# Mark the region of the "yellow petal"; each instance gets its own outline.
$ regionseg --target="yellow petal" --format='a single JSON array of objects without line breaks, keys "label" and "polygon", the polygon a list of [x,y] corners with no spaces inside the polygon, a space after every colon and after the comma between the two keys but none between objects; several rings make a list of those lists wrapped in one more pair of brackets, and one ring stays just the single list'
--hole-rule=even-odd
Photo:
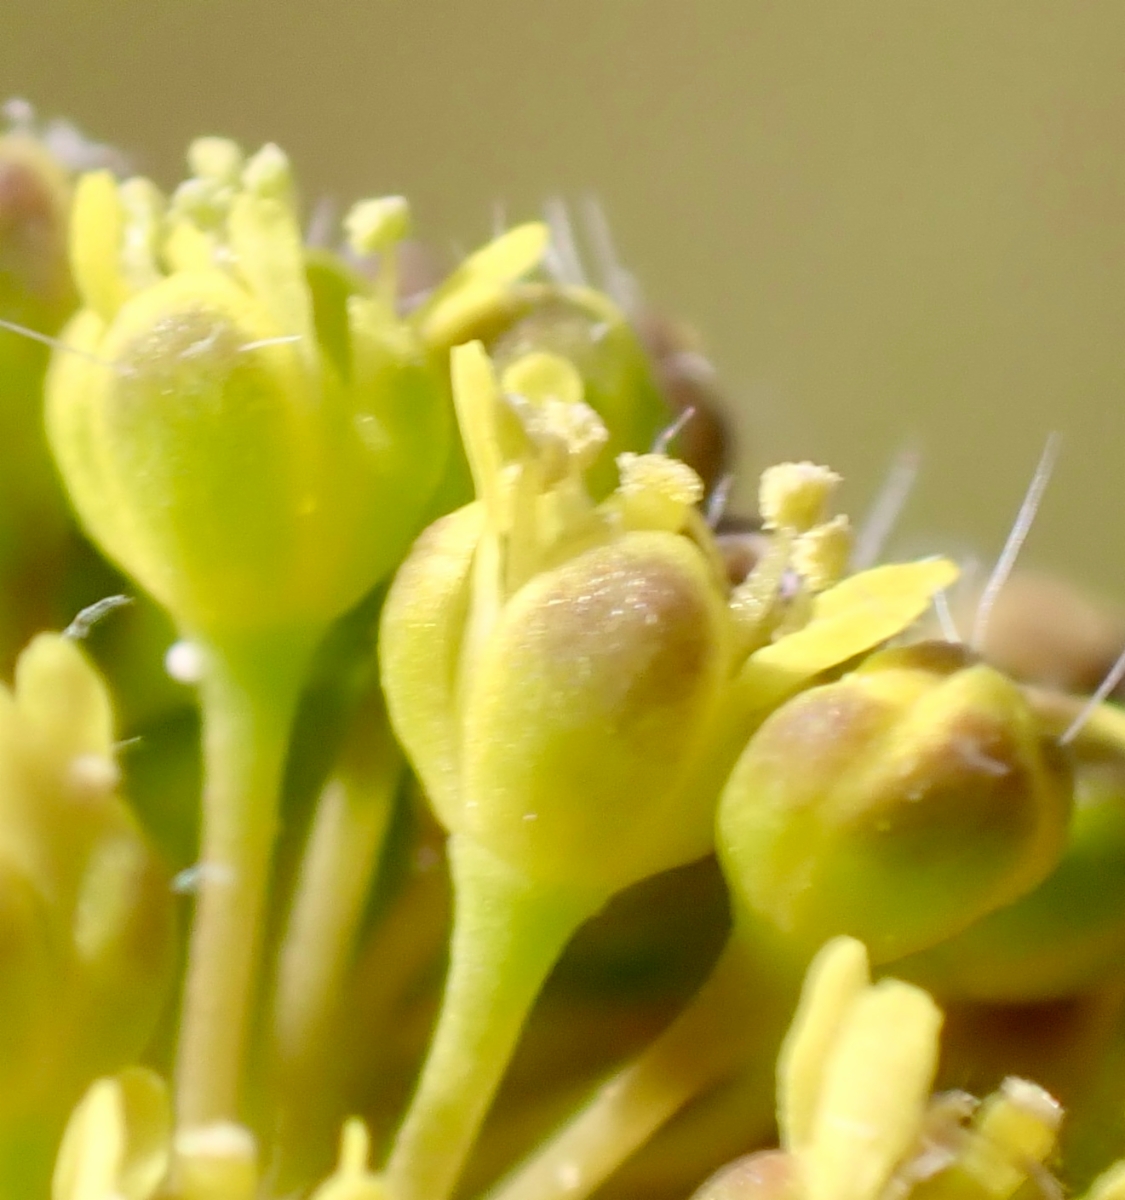
[{"label": "yellow petal", "polygon": [[441,347],[455,345],[481,316],[494,306],[506,288],[539,264],[549,241],[549,232],[543,223],[528,223],[512,229],[471,255],[442,283],[416,313],[414,319],[423,338],[433,346]]},{"label": "yellow petal", "polygon": [[869,982],[867,955],[862,943],[853,938],[841,937],[828,942],[814,958],[807,972],[796,1014],[779,1053],[777,1077],[778,1119],[784,1149],[799,1150],[806,1147],[811,1136],[827,1058],[852,1004]]},{"label": "yellow petal", "polygon": [[78,181],[71,218],[70,241],[71,263],[75,281],[87,307],[95,311],[107,322],[111,321],[130,294],[120,260],[126,217],[115,179],[107,169],[85,175]]},{"label": "yellow petal", "polygon": [[917,1137],[936,1068],[942,1014],[926,992],[895,980],[886,980],[855,998],[824,1070],[823,1084],[809,1146],[800,1153],[807,1200],[876,1200],[900,1159],[905,1155]]},{"label": "yellow petal", "polygon": [[118,1172],[124,1155],[124,1109],[119,1086],[115,1080],[108,1078],[94,1082],[72,1114],[63,1138],[52,1179],[52,1200],[113,1200],[117,1193]]},{"label": "yellow petal", "polygon": [[739,676],[738,687],[756,708],[770,708],[814,676],[871,649],[908,628],[927,610],[933,595],[955,581],[959,569],[947,559],[929,559],[911,563],[880,566],[848,578],[817,596],[810,623],[758,651],[749,658]]}]

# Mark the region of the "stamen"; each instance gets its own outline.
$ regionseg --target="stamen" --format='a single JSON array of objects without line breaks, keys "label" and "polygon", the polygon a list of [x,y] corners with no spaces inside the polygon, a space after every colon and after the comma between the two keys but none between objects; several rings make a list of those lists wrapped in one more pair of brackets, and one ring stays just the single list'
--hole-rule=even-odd
[{"label": "stamen", "polygon": [[969,643],[971,649],[981,651],[995,601],[1010,575],[1037,513],[1043,494],[1052,474],[1059,453],[1060,439],[1058,433],[1051,433],[1048,437],[1034,474],[1011,531],[994,568],[981,594]]},{"label": "stamen", "polygon": [[877,562],[890,534],[902,513],[917,478],[921,457],[915,448],[907,447],[897,453],[871,507],[860,525],[852,555],[851,568],[856,572],[868,569]]},{"label": "stamen", "polygon": [[1075,739],[1096,710],[1108,697],[1125,677],[1125,648],[1121,653],[1095,691],[1082,707],[1071,723],[1058,739],[1060,745],[1068,745]]}]

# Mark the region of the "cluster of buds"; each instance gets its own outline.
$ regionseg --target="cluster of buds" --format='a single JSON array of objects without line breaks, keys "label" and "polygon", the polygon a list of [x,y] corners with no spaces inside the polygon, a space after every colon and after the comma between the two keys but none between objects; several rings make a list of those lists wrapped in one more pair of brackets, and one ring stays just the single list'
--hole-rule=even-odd
[{"label": "cluster of buds", "polygon": [[[1088,1184],[1125,1146],[1094,1147],[1085,1127],[1125,1140],[1125,1099],[1111,1082],[1124,1043],[1118,960],[1125,947],[1125,717],[1102,696],[1071,695],[1072,676],[1015,668],[1013,655],[927,639],[917,625],[958,572],[945,558],[853,569],[850,523],[832,510],[838,475],[808,462],[765,470],[752,530],[736,547],[711,527],[722,454],[703,433],[674,458],[686,403],[706,403],[711,385],[677,372],[671,328],[556,270],[561,248],[541,222],[511,228],[422,290],[411,276],[410,210],[401,196],[362,200],[346,214],[336,246],[305,245],[293,177],[283,153],[205,137],[190,147],[191,176],[171,194],[104,168],[70,178],[30,128],[0,144],[0,372],[19,386],[22,421],[43,388],[48,446],[81,528],[112,568],[83,549],[57,599],[121,573],[159,605],[176,631],[167,671],[198,690],[203,798],[181,805],[195,777],[184,745],[197,726],[149,706],[137,763],[119,762],[107,685],[76,643],[88,624],[31,641],[0,706],[0,1195],[77,1200],[236,1200],[296,1194],[323,1200],[444,1200],[491,1180],[491,1200],[578,1200],[588,1194],[686,1196],[720,1164],[697,1200],[1000,1200],[1055,1172],[1061,1145],[1075,1186]],[[606,1049],[578,1082],[558,1062],[584,1058],[580,1005],[562,1006],[563,1048],[535,1051],[536,1003],[561,957],[588,982],[590,947],[653,879],[702,872],[729,896],[731,922],[699,933],[723,949],[694,997],[678,982],[679,1009],[596,1027]],[[1028,1036],[1019,1062],[1004,1062],[1003,1041],[955,1046],[950,1060],[985,1099],[945,1091],[937,1044],[946,1004],[952,1028],[1007,1028],[1048,1002],[1083,1013],[1084,1070],[1050,1073],[1050,1049]],[[4,499],[12,543],[32,502],[64,512],[47,477]],[[123,675],[149,695],[166,658],[139,637]],[[1125,1196],[1122,1167],[1108,1166],[1088,1195]],[[1057,1098],[1021,1076],[1039,1049]],[[183,949],[174,890],[194,897]],[[26,561],[0,544],[6,587]],[[593,1094],[555,1129],[582,1087]],[[1079,1114],[1071,1138],[1059,1100]],[[0,623],[6,651],[19,622]]]}]

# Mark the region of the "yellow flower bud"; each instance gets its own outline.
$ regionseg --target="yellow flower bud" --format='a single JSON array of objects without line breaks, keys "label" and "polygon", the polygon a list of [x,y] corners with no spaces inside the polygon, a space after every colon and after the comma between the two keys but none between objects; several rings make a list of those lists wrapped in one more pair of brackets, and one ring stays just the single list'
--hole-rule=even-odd
[{"label": "yellow flower bud", "polygon": [[[470,837],[541,883],[609,895],[641,877],[705,854],[710,840],[710,800],[680,787],[729,673],[726,597],[713,562],[684,531],[686,516],[702,491],[690,469],[662,458],[625,456],[622,487],[600,511],[573,492],[576,467],[598,443],[596,418],[579,400],[581,382],[536,354],[509,368],[533,396],[522,423],[530,445],[513,467],[504,467],[501,443],[482,433],[475,457],[480,491],[487,499],[439,522],[416,546],[392,588],[383,617],[382,670],[392,718],[448,829]],[[484,389],[469,405],[470,439],[474,403],[492,404],[487,361],[472,347],[457,352],[464,387]],[[501,544],[493,537],[496,521],[510,524]],[[522,497],[513,469],[534,489]],[[484,372],[467,383],[464,374],[480,366]]]},{"label": "yellow flower bud", "polygon": [[72,349],[57,354],[48,381],[48,429],[54,453],[83,522],[102,548],[169,608],[182,627],[216,638],[250,629],[319,628],[352,604],[395,564],[410,540],[440,475],[448,440],[447,401],[425,346],[377,295],[343,288],[311,290],[284,157],[270,146],[241,168],[229,145],[210,140],[193,154],[200,174],[179,191],[165,218],[161,197],[143,180],[117,185],[106,173],[85,176],[78,187],[72,230],[72,259],[85,307],[65,334]]},{"label": "yellow flower bud", "polygon": [[595,548],[532,580],[509,601],[477,658],[464,695],[461,808],[455,826],[542,881],[612,892],[657,871],[702,855],[708,846],[711,810],[708,798],[684,797],[679,787],[718,698],[726,664],[724,601],[703,558],[687,538],[660,531],[628,533],[610,545]]},{"label": "yellow flower bud", "polygon": [[710,845],[713,795],[686,785],[730,668],[725,586],[717,564],[688,532],[699,490],[679,472],[634,459],[624,464],[629,486],[595,507],[581,477],[605,436],[599,417],[582,401],[582,380],[569,361],[537,351],[508,366],[503,382],[520,390],[506,398],[479,342],[453,352],[454,397],[479,500],[435,525],[419,542],[391,587],[381,623],[381,671],[392,722],[449,831],[456,906],[449,982],[437,1031],[417,1093],[388,1161],[388,1190],[403,1200],[438,1200],[452,1188],[538,988],[574,929],[617,891],[647,875],[704,855]]},{"label": "yellow flower bud", "polygon": [[118,774],[114,760],[112,718],[103,683],[70,639],[43,634],[20,656],[14,691],[0,690],[0,903],[5,909],[5,957],[38,984],[26,990],[7,977],[0,994],[6,1031],[22,1029],[20,1055],[5,1057],[5,1082],[0,1112],[41,1103],[48,1108],[70,1100],[73,1088],[101,1070],[114,1069],[140,1051],[154,1027],[170,983],[174,944],[168,877],[116,793]]},{"label": "yellow flower bud", "polygon": [[156,1074],[142,1067],[128,1067],[114,1076],[95,1080],[72,1114],[60,1147],[51,1186],[51,1200],[150,1200],[166,1175],[170,1158],[171,1108],[164,1083]]},{"label": "yellow flower bud", "polygon": [[1062,848],[1071,801],[1069,774],[1016,686],[988,666],[967,664],[958,647],[926,643],[876,654],[850,676],[796,696],[768,718],[747,746],[729,780],[720,804],[718,845],[743,919],[763,922],[806,952],[833,934],[847,933],[865,940],[875,961],[888,961],[946,938],[1033,888],[1052,869]]}]

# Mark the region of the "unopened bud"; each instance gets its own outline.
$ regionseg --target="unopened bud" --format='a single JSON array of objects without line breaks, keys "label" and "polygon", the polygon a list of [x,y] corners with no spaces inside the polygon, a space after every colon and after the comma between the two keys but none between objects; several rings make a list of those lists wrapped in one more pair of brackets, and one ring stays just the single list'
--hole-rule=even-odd
[{"label": "unopened bud", "polygon": [[771,716],[751,740],[729,779],[720,805],[719,842],[727,874],[744,916],[763,921],[809,952],[833,934],[847,933],[867,943],[874,961],[888,961],[943,940],[1028,891],[1052,870],[1062,849],[1071,802],[1070,776],[1016,686],[989,667],[967,664],[956,647],[927,643],[875,654],[854,674],[796,696]]},{"label": "unopened bud", "polygon": [[692,797],[685,812],[678,787],[718,696],[725,663],[725,612],[705,560],[687,539],[668,533],[632,533],[535,577],[510,600],[476,662],[464,696],[463,793],[466,803],[455,826],[543,882],[574,883],[615,891],[647,875],[702,855],[708,845],[709,802]]}]

